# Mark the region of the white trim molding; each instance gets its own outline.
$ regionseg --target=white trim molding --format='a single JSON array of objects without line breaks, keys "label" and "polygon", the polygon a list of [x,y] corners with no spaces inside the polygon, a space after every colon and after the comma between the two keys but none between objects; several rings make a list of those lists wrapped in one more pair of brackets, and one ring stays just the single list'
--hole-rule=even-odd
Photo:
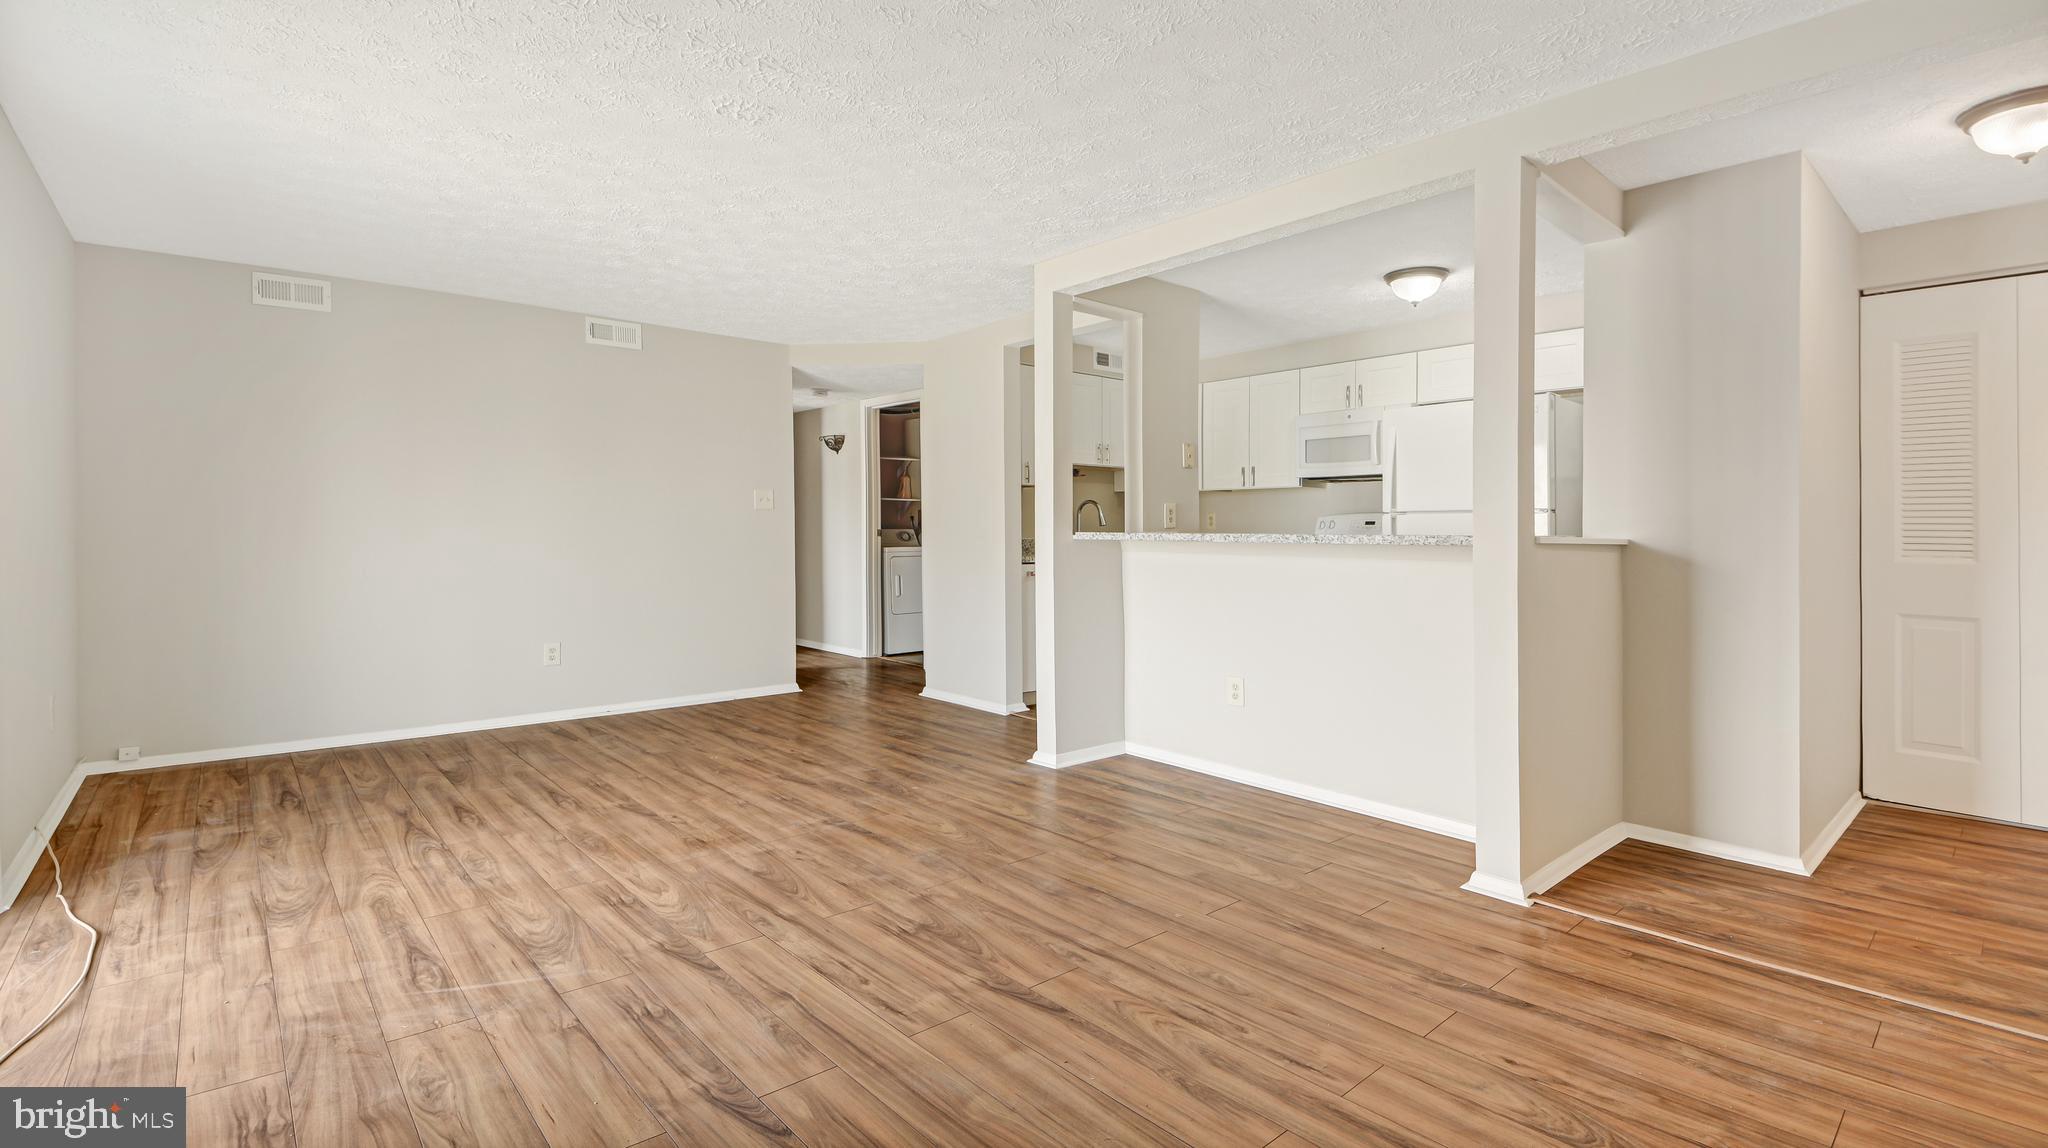
[{"label": "white trim molding", "polygon": [[867,655],[858,649],[801,638],[796,638],[795,643],[798,647],[856,658],[863,658]]},{"label": "white trim molding", "polygon": [[1474,840],[1475,830],[1472,824],[1219,763],[1170,750],[1127,743],[1121,751],[1151,761],[1208,775],[1434,833],[1466,841]]},{"label": "white trim molding", "polygon": [[1460,889],[1523,907],[1533,904],[1521,886],[1511,881],[1475,871]]},{"label": "white trim molding", "polygon": [[1129,751],[1124,743],[1118,741],[1066,752],[1050,757],[1041,751],[1033,754],[1028,760],[1029,764],[1055,769],[1063,769],[1121,755]]},{"label": "white trim molding", "polygon": [[1803,852],[1800,859],[1802,870],[1805,875],[1812,875],[1856,818],[1867,803],[1861,792],[1851,794],[1837,813]]},{"label": "white trim molding", "polygon": [[1588,863],[1630,836],[1631,824],[1618,822],[1598,832],[1542,867],[1528,877],[1523,886],[1529,896],[1543,893]]},{"label": "white trim molding", "polygon": [[1022,708],[1013,709],[1007,706],[962,694],[932,688],[928,686],[921,690],[919,696],[944,703],[956,705],[1001,716],[1009,716]]},{"label": "white trim molding", "polygon": [[42,853],[44,841],[49,840],[66,814],[86,776],[94,772],[109,772],[105,770],[89,770],[86,762],[76,765],[41,817],[34,825],[34,832],[23,844],[0,877],[0,912],[10,909]]},{"label": "white trim molding", "polygon": [[1809,875],[1798,857],[1632,823],[1626,823],[1626,836],[1641,841],[1762,868],[1804,876]]}]

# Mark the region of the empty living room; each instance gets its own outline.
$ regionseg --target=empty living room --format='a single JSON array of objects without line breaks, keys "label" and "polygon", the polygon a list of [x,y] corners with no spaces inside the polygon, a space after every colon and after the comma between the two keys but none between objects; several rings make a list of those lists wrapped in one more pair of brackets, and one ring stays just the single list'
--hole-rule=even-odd
[{"label": "empty living room", "polygon": [[948,0],[0,0],[0,1145],[539,1148],[1516,1145],[2048,1145],[2048,159],[2048,0],[1531,0],[969,4]]}]

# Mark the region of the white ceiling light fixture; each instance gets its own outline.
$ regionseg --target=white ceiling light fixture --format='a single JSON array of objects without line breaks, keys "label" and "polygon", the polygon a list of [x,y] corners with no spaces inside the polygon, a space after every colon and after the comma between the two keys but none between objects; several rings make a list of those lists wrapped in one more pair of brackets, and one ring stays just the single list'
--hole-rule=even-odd
[{"label": "white ceiling light fixture", "polygon": [[1992,154],[2012,157],[2025,164],[2043,150],[2048,150],[2048,84],[2015,92],[1975,105],[1957,117],[1956,125],[1968,134],[1980,149]]},{"label": "white ceiling light fixture", "polygon": [[1385,281],[1396,296],[1414,306],[1436,294],[1450,272],[1446,268],[1430,266],[1419,266],[1400,269],[1387,273],[1384,277]]}]

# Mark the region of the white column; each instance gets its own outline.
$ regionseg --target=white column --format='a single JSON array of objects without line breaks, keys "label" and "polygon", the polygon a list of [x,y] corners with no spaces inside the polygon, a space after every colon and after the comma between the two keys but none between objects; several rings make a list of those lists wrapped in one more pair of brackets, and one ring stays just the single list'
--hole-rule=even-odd
[{"label": "white column", "polygon": [[1502,155],[1483,162],[1475,171],[1474,597],[1475,631],[1476,869],[1467,889],[1521,902],[1522,614],[1525,569],[1533,557],[1533,360],[1536,167],[1518,155]]}]

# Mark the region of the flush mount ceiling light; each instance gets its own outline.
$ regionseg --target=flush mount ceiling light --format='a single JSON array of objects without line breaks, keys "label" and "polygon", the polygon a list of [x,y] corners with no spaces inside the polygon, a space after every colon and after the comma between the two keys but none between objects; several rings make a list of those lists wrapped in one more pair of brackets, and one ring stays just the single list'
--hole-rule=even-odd
[{"label": "flush mount ceiling light", "polygon": [[1384,277],[1385,281],[1396,296],[1416,306],[1435,294],[1449,274],[1448,270],[1442,267],[1420,266],[1400,269],[1387,273]]},{"label": "flush mount ceiling light", "polygon": [[1992,154],[2013,157],[2025,163],[2048,147],[2048,86],[2040,86],[2012,93],[1978,104],[1958,116],[1956,122],[1982,150]]}]

